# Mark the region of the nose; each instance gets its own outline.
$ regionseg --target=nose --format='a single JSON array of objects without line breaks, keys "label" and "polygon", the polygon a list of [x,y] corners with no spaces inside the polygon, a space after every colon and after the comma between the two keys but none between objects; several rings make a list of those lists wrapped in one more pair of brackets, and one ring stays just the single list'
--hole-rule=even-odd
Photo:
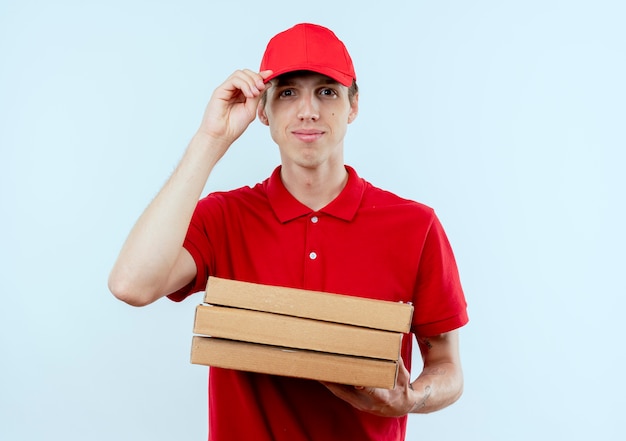
[{"label": "nose", "polygon": [[316,101],[314,96],[306,95],[301,97],[299,101],[298,115],[297,116],[299,120],[304,121],[308,120],[317,121],[319,118],[319,109]]}]

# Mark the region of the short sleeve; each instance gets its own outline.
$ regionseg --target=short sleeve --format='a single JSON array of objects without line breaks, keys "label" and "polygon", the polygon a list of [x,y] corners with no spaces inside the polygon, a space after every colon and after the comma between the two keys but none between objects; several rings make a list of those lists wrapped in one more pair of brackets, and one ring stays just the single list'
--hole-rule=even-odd
[{"label": "short sleeve", "polygon": [[422,253],[420,258],[414,296],[414,312],[412,330],[417,336],[432,336],[451,331],[464,325],[469,321],[465,296],[462,288],[455,258],[451,246],[439,219],[435,215],[425,238]]},{"label": "short sleeve", "polygon": [[210,195],[205,198],[200,200],[194,211],[183,245],[183,246],[191,255],[196,265],[197,272],[196,276],[192,282],[179,290],[166,296],[171,300],[178,302],[197,292],[205,290],[209,273],[209,265],[212,260],[213,248],[210,238],[210,234],[207,230],[207,225],[215,225],[216,218],[220,216],[215,216],[214,212],[217,207],[217,201]]}]

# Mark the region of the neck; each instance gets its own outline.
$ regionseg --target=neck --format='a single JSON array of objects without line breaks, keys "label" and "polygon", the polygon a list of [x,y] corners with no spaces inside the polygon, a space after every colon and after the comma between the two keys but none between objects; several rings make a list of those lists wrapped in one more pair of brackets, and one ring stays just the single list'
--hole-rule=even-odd
[{"label": "neck", "polygon": [[283,166],[281,169],[281,178],[287,190],[300,202],[314,211],[320,210],[337,197],[346,185],[348,178],[348,174],[343,164],[333,167],[317,168],[287,167]]}]

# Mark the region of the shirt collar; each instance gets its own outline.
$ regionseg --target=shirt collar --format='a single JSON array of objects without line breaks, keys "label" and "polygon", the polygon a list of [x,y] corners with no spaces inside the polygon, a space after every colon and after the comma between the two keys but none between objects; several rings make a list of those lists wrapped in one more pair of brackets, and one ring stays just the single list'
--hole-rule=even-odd
[{"label": "shirt collar", "polygon": [[[308,215],[313,212],[310,208],[301,203],[290,194],[285,187],[282,181],[280,173],[281,168],[280,166],[275,169],[270,177],[266,180],[265,185],[267,194],[270,204],[278,219],[283,223],[288,222],[302,216]],[[348,173],[348,180],[345,187],[337,197],[326,206],[320,210],[320,212],[348,221],[352,220],[356,214],[361,202],[365,188],[365,184],[364,180],[360,178],[352,167],[346,165],[345,167]]]}]

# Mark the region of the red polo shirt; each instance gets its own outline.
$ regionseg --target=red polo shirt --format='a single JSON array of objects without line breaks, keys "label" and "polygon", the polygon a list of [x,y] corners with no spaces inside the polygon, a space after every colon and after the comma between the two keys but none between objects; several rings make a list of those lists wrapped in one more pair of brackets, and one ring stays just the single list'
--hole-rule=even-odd
[{"label": "red polo shirt", "polygon": [[[347,185],[337,198],[321,210],[314,212],[296,200],[282,184],[279,166],[268,179],[256,185],[227,192],[212,193],[198,203],[184,245],[196,261],[197,277],[191,285],[168,297],[179,302],[192,293],[204,290],[209,275],[250,282],[314,290],[395,301],[412,302],[415,308],[412,331],[419,336],[432,336],[461,327],[467,322],[466,305],[453,253],[442,227],[432,209],[375,187],[358,176],[352,168],[346,166],[349,176]],[[211,368],[209,379],[209,439],[217,441],[253,440],[257,441],[352,440],[404,440],[406,418],[383,418],[359,411],[333,395],[319,382]],[[403,359],[410,370],[411,352],[411,337],[404,338]]]}]

